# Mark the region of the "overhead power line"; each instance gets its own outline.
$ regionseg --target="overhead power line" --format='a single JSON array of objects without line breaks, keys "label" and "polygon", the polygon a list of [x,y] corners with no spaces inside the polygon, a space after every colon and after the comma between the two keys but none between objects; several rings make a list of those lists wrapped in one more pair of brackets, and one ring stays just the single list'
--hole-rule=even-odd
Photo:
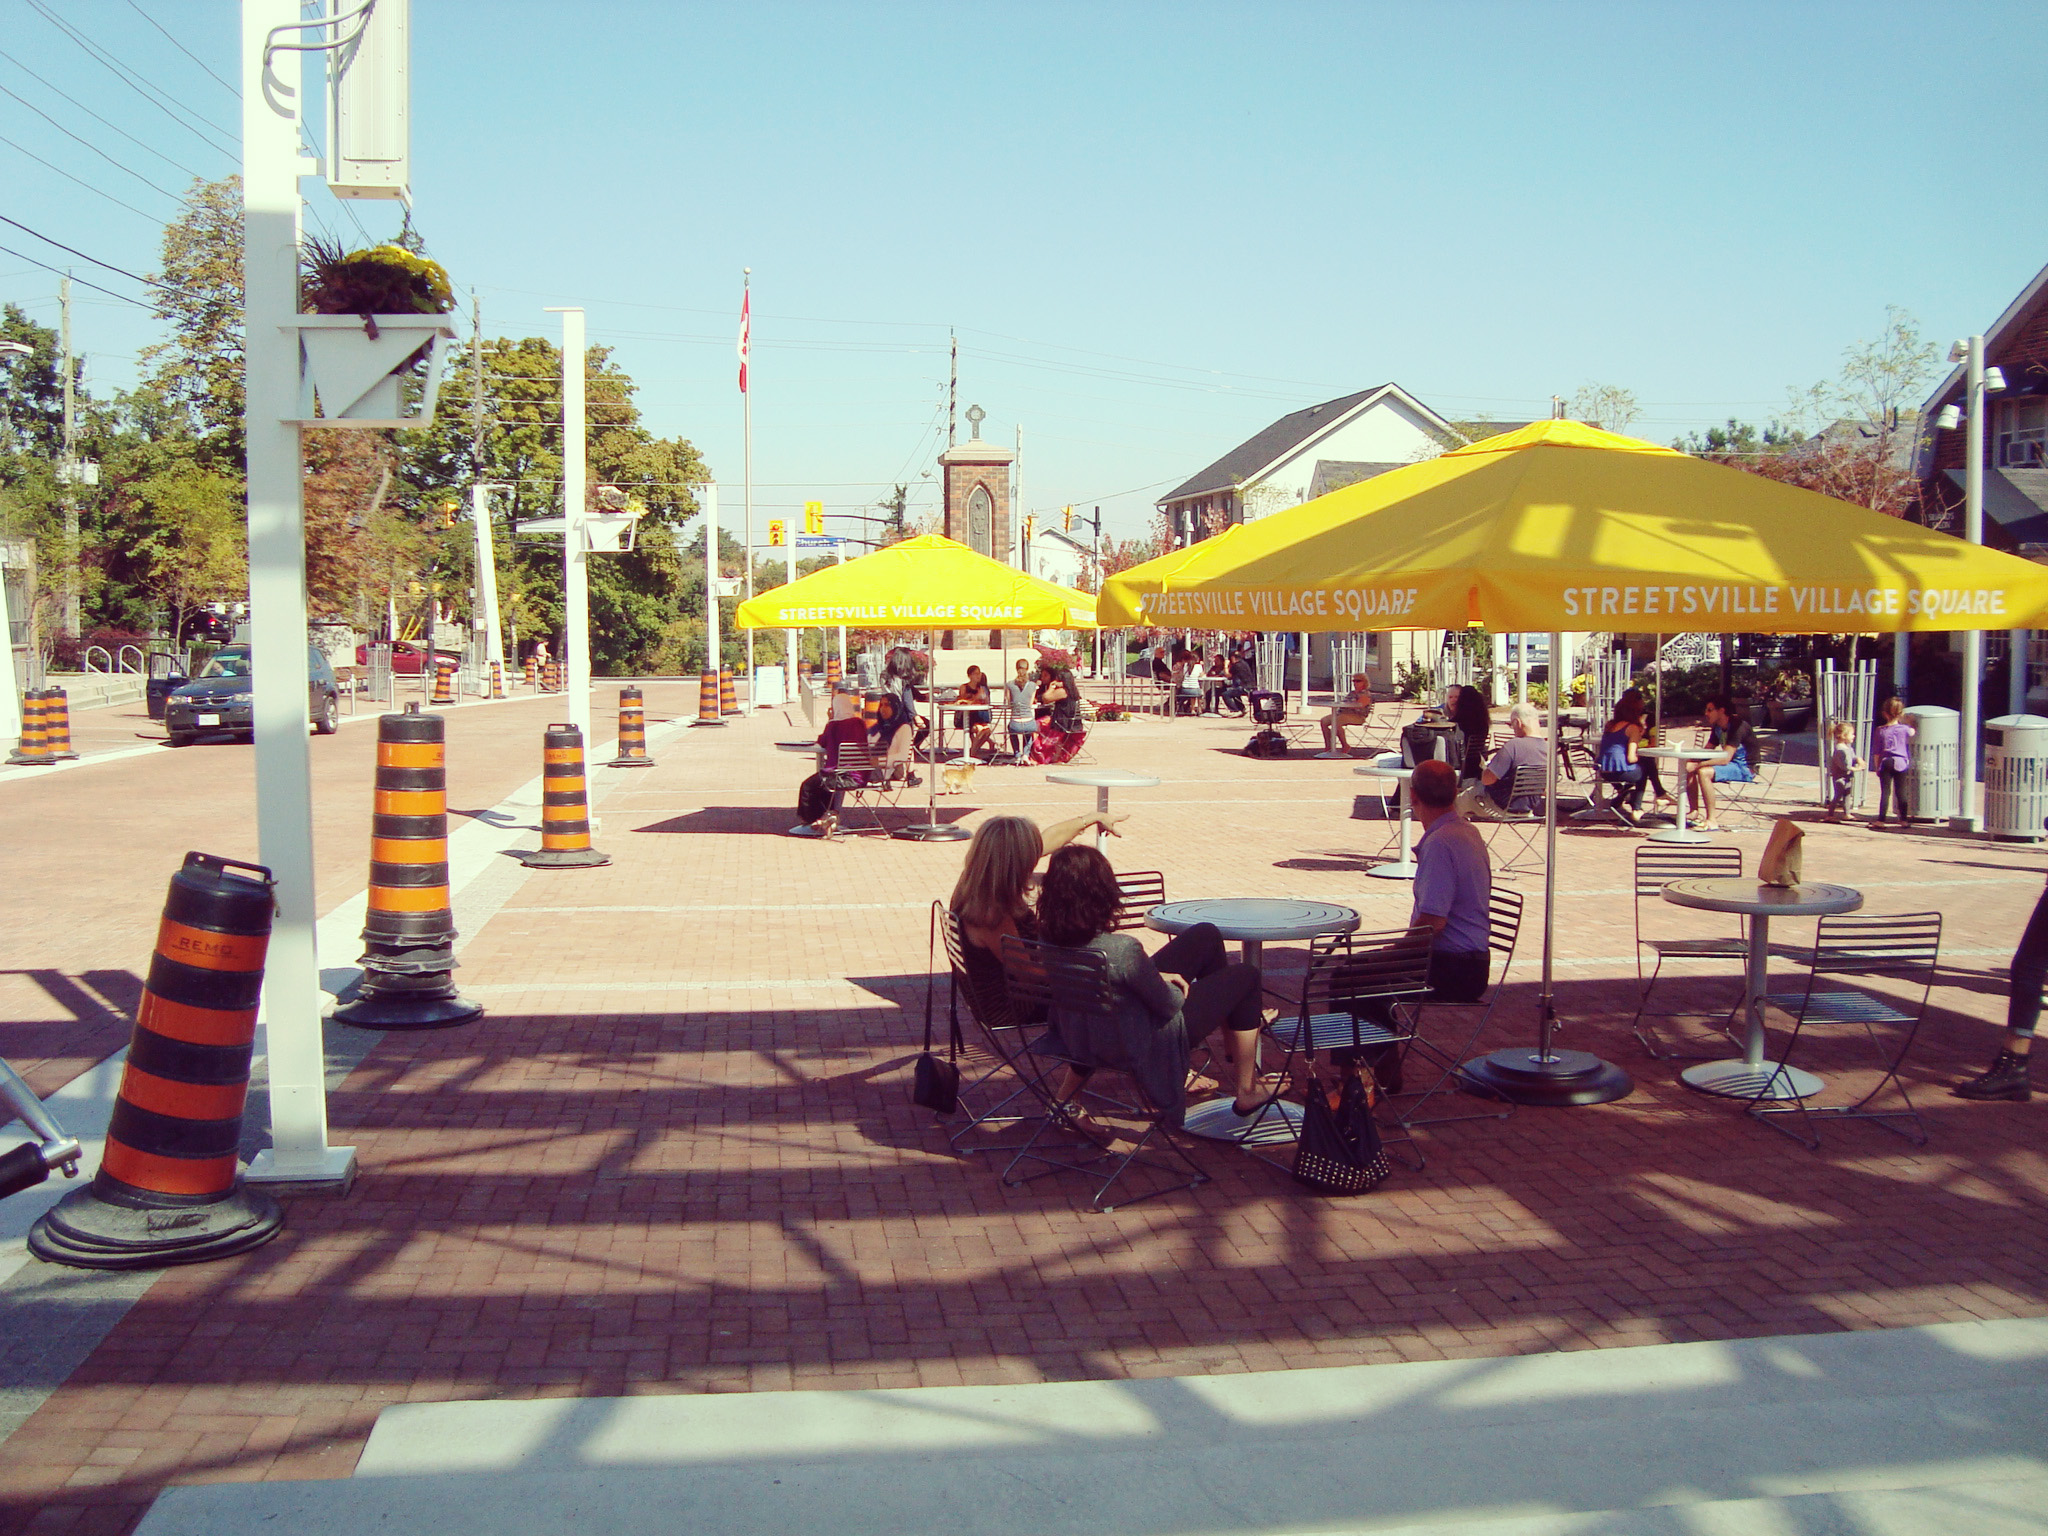
[{"label": "overhead power line", "polygon": [[49,80],[1,49],[0,55],[53,93],[144,150],[189,175],[206,180],[199,172],[170,157],[106,119],[53,84]]},{"label": "overhead power line", "polygon": [[123,164],[87,140],[67,128],[55,118],[4,85],[0,85],[0,92],[15,100],[55,127],[58,131],[98,156],[117,169],[158,193],[179,202],[179,195],[161,187],[131,168]]},{"label": "overhead power line", "polygon": [[0,143],[5,143],[30,159],[103,198],[156,224],[164,222],[157,216],[149,213],[103,190],[44,159],[12,140],[0,134]]},{"label": "overhead power line", "polygon": [[0,246],[0,252],[29,262],[33,265],[60,276],[70,277],[73,282],[145,310],[152,309],[149,305],[141,301],[100,286],[85,279],[73,277],[63,270],[6,246]]},{"label": "overhead power line", "polygon": [[6,215],[0,215],[1,221],[46,243],[92,264],[150,287],[170,292],[188,292],[185,288],[132,272],[78,250]]},{"label": "overhead power line", "polygon": [[137,4],[135,0],[128,0],[126,4],[168,40],[175,47],[238,100],[241,94],[238,88],[220,76],[207,64]]},{"label": "overhead power line", "polygon": [[239,135],[226,130],[157,88],[68,23],[54,14],[39,0],[25,0],[29,6],[83,50],[176,124],[197,136],[212,148],[233,158],[235,150],[208,136],[206,129],[239,143]]}]

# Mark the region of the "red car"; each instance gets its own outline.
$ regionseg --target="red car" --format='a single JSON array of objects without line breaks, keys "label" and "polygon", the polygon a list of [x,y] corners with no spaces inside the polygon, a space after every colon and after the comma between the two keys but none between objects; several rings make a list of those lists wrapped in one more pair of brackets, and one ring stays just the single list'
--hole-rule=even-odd
[{"label": "red car", "polygon": [[[392,641],[392,667],[395,674],[405,676],[418,676],[422,674],[427,653],[425,647],[410,641]],[[357,667],[368,668],[370,661],[368,644],[357,646],[355,658]],[[461,652],[436,646],[437,654],[459,663]]]}]

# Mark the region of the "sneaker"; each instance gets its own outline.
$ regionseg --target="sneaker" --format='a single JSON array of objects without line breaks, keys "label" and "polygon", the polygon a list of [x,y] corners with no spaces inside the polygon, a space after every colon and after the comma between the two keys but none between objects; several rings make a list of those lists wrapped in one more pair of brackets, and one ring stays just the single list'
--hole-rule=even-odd
[{"label": "sneaker", "polygon": [[1973,1101],[2007,1100],[2026,1102],[2031,1100],[2031,1089],[2028,1058],[2001,1050],[1989,1070],[1977,1077],[1956,1085],[1951,1091],[1954,1096]]}]

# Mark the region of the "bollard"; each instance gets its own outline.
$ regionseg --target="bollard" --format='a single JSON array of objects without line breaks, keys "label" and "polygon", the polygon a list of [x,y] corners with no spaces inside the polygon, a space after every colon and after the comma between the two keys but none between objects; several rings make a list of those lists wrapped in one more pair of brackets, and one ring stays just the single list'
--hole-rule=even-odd
[{"label": "bollard", "polygon": [[490,697],[494,700],[504,700],[507,696],[504,679],[503,663],[493,660],[490,664]]},{"label": "bollard", "polygon": [[733,673],[728,669],[721,669],[719,676],[719,707],[722,715],[737,715],[742,713],[736,704],[736,685]]},{"label": "bollard", "polygon": [[453,983],[455,929],[451,907],[448,864],[445,771],[445,719],[423,713],[415,702],[404,713],[381,715],[379,725],[368,900],[359,996],[335,1009],[333,1018],[352,1025],[383,1030],[446,1028],[476,1021],[485,1010],[459,995]]},{"label": "bollard", "polygon": [[521,863],[532,868],[563,868],[592,867],[610,864],[610,857],[591,847],[583,740],[579,729],[574,724],[551,724],[545,732],[541,851],[521,855]]},{"label": "bollard", "polygon": [[700,674],[700,693],[698,718],[691,723],[692,728],[713,726],[723,728],[725,724],[719,713],[719,679],[717,673],[706,671]]},{"label": "bollard", "polygon": [[642,691],[637,687],[627,687],[620,690],[618,733],[618,755],[606,765],[617,768],[655,767],[646,747],[644,709]]},{"label": "bollard", "polygon": [[431,703],[435,705],[456,704],[454,682],[458,667],[457,660],[437,654],[433,659],[434,679]]},{"label": "bollard", "polygon": [[18,745],[9,755],[8,762],[13,765],[40,766],[52,764],[57,760],[49,750],[46,723],[46,690],[26,689],[21,696],[22,730]]},{"label": "bollard", "polygon": [[878,722],[880,702],[885,695],[878,691],[870,691],[864,695],[862,705],[862,719],[867,730],[872,734]]},{"label": "bollard", "polygon": [[172,878],[100,1165],[91,1185],[66,1197],[36,1223],[27,1240],[30,1250],[46,1261],[87,1269],[127,1270],[205,1261],[245,1251],[274,1237],[283,1221],[274,1199],[241,1183],[237,1154],[274,900],[274,883],[264,867],[192,852]]},{"label": "bollard", "polygon": [[68,695],[63,688],[44,689],[44,718],[46,750],[54,759],[62,761],[77,760],[79,754],[72,748],[68,710]]}]

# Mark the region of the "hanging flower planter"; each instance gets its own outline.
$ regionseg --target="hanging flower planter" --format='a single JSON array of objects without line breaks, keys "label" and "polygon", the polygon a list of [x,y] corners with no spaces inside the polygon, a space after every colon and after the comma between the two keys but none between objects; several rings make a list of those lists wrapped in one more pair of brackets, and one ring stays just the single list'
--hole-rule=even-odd
[{"label": "hanging flower planter", "polygon": [[[292,327],[300,341],[300,389],[295,424],[373,429],[420,427],[432,422],[438,392],[443,347],[457,333],[441,316],[453,303],[447,274],[436,261],[394,244],[351,252],[316,237],[308,241],[301,262],[302,313]],[[404,383],[424,365],[418,404],[408,411]]]},{"label": "hanging flower planter", "polygon": [[[301,315],[287,328],[299,337],[299,393],[295,425],[354,428],[415,428],[431,424],[437,402],[443,349],[457,332],[438,316],[415,314]],[[403,386],[418,362],[424,362],[424,378],[418,401],[408,412]]]}]

